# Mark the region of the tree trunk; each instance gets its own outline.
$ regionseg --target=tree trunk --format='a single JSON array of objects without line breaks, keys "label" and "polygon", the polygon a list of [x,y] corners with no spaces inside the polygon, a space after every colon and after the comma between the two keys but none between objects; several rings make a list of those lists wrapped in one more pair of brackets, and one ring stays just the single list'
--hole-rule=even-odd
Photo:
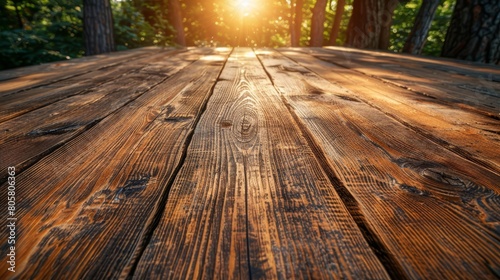
[{"label": "tree trunk", "polygon": [[445,41],[442,51],[442,56],[480,62],[496,64],[500,64],[500,1],[496,0],[457,0]]},{"label": "tree trunk", "polygon": [[393,21],[393,14],[399,3],[399,0],[386,0],[385,5],[380,16],[381,24],[378,49],[385,50],[389,49],[390,43],[390,36],[391,28]]},{"label": "tree trunk", "polygon": [[115,50],[113,27],[113,19],[109,0],[83,0],[83,22],[84,28],[85,50],[85,55],[93,55],[103,53],[111,52]]},{"label": "tree trunk", "polygon": [[303,0],[296,0],[295,4],[295,8],[293,5],[293,2],[291,7],[292,15],[293,20],[291,28],[291,45],[292,47],[296,47],[300,46],[301,31],[302,25],[302,20],[303,14],[302,9],[304,4]]},{"label": "tree trunk", "polygon": [[336,45],[336,39],[338,38],[338,34],[339,34],[341,20],[344,12],[345,4],[345,0],[338,0],[336,5],[336,9],[334,21],[330,35],[328,44],[332,46]]},{"label": "tree trunk", "polygon": [[[219,40],[217,33],[218,29],[215,23],[218,17],[214,10],[214,0],[208,1],[200,1],[199,3],[203,8],[203,12],[200,17],[200,22],[202,25],[204,30],[202,30],[203,38],[208,42],[214,43]],[[186,39],[187,40],[190,38]]]},{"label": "tree trunk", "polygon": [[13,2],[15,9],[16,14],[18,22],[18,25],[19,29],[24,29],[24,26],[22,18],[19,10],[17,1],[15,0],[13,0]]},{"label": "tree trunk", "polygon": [[405,43],[403,48],[403,52],[413,54],[421,54],[423,48],[427,39],[428,33],[433,19],[438,6],[439,6],[440,0],[423,0],[423,2],[416,17],[410,34]]},{"label": "tree trunk", "polygon": [[378,0],[354,0],[353,7],[353,11],[348,26],[345,46],[360,48],[375,49],[379,47],[380,30],[381,28],[380,23],[381,21],[379,15],[382,8],[382,1]]},{"label": "tree trunk", "polygon": [[294,43],[298,40],[296,39],[297,35],[295,33],[294,14],[295,5],[295,1],[294,0],[290,0],[290,6],[289,23],[290,41],[290,45],[295,48]]},{"label": "tree trunk", "polygon": [[314,7],[312,13],[313,11],[311,22],[311,30],[310,47],[321,47],[323,44],[323,36],[325,17],[325,12],[326,8],[327,0],[317,0]]},{"label": "tree trunk", "polygon": [[354,0],[352,15],[348,25],[346,41],[345,45],[358,48],[375,49],[386,49],[389,45],[390,27],[391,29],[393,13],[399,2],[399,0]]},{"label": "tree trunk", "polygon": [[182,16],[181,7],[178,0],[169,0],[168,3],[169,12],[171,24],[176,31],[175,39],[175,43],[181,46],[186,46],[185,36],[183,24],[183,20]]}]

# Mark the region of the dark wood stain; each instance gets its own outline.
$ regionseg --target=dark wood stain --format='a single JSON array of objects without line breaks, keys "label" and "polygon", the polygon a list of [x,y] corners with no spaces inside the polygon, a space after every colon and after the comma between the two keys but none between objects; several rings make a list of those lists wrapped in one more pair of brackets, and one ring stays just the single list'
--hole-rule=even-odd
[{"label": "dark wood stain", "polygon": [[[9,273],[5,259],[10,245],[0,243],[0,279],[118,279],[254,279],[497,279],[500,274],[500,100],[499,67],[336,47],[304,49],[223,49],[205,48],[171,49],[145,48],[0,73],[0,189],[7,189],[7,166],[16,166],[16,217],[19,224],[16,243],[16,274]],[[0,192],[0,201],[6,201],[7,192]]]}]

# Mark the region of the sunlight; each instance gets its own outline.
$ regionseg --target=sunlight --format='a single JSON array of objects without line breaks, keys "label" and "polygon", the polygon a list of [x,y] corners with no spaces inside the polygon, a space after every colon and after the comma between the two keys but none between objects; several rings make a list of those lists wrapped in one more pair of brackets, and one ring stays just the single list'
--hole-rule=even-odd
[{"label": "sunlight", "polygon": [[245,11],[249,8],[250,4],[250,0],[236,0],[237,4],[236,4],[240,10]]},{"label": "sunlight", "polygon": [[251,10],[253,5],[253,1],[251,0],[234,0],[235,2],[236,7],[239,11],[239,12],[245,16],[249,15],[250,10]]}]

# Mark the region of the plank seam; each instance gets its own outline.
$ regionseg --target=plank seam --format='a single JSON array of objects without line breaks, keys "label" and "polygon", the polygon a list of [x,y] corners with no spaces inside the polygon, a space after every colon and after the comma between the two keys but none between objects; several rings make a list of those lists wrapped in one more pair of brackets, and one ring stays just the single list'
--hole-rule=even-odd
[{"label": "plank seam", "polygon": [[[482,160],[475,157],[468,152],[452,144],[452,148],[447,141],[434,136],[426,131],[415,126],[390,113],[385,111],[381,108],[359,96],[357,97],[360,101],[377,110],[381,112],[387,116],[391,118],[405,127],[422,136],[434,143],[440,147],[451,152],[461,158],[474,164],[479,166],[480,168],[484,168],[493,173],[499,176],[497,169],[488,162]],[[284,54],[278,50],[278,52],[287,58],[300,65],[309,71],[313,73],[322,78],[322,76],[294,59]],[[366,76],[370,77],[371,76],[358,71],[339,65],[339,66],[352,71],[357,72]],[[494,119],[498,118],[495,116],[487,116]],[[327,61],[325,62],[337,65],[336,63]],[[328,82],[330,80],[324,79]],[[322,59],[316,58],[320,60]]]},{"label": "plank seam", "polygon": [[[77,132],[72,136],[65,140],[61,142],[56,144],[45,151],[31,158],[24,162],[18,164],[20,167],[16,166],[16,170],[17,174],[20,174],[41,160],[48,155],[62,147],[76,138],[81,135],[88,131],[97,124],[109,117],[113,114],[121,110],[129,104],[133,102],[165,81],[170,78],[170,76],[164,78],[153,85],[139,94],[134,98],[130,100],[125,103],[120,107],[115,110],[110,112],[106,115],[96,119],[82,127],[80,132]],[[6,173],[0,176],[0,185],[5,184],[7,177]],[[148,65],[131,71],[126,73],[138,71],[143,68]],[[44,106],[43,107],[50,105],[51,103]],[[124,75],[127,73],[122,74]]]},{"label": "plank seam", "polygon": [[[58,99],[56,99],[49,103],[36,107],[36,106],[20,114],[15,114],[7,118],[0,121],[0,124],[39,109],[49,106],[53,104],[74,96],[87,94],[93,89],[97,88],[102,85],[116,80],[126,75],[133,73],[138,73],[147,66],[151,64],[150,62],[142,67],[133,69],[123,73],[108,80],[105,80],[90,87],[76,92],[72,94],[65,95]],[[5,96],[29,90],[59,82],[69,79],[87,74],[96,71],[112,67],[119,66],[126,62],[120,62],[118,63],[110,64],[97,69],[66,77],[59,80],[54,80],[50,82],[43,84],[38,85],[28,88],[22,89],[16,92],[6,94]],[[177,51],[173,51],[166,54],[168,58],[169,57],[178,53]],[[147,56],[143,55],[133,60],[136,61]]]},{"label": "plank seam", "polygon": [[[440,104],[445,104],[451,107],[452,103],[442,100],[438,99],[431,95],[426,93],[398,83],[394,82],[390,80],[381,78],[375,75],[365,73],[361,71],[354,69],[350,68],[347,66],[319,57],[320,56],[310,55],[316,59],[323,61],[327,63],[333,64],[348,70],[353,71],[359,74],[375,79],[384,83],[392,85],[409,91],[427,97],[438,100]],[[500,120],[500,116],[495,115],[489,112],[467,106],[460,108],[471,112],[480,114],[489,118],[495,119],[496,120]],[[312,72],[311,70],[304,66],[306,68]],[[299,64],[301,63],[296,62]]]},{"label": "plank seam", "polygon": [[252,274],[251,262],[250,249],[249,226],[250,228],[249,213],[248,201],[249,199],[248,195],[249,189],[248,185],[247,164],[247,157],[246,153],[243,157],[244,162],[243,166],[244,170],[245,188],[245,208],[246,230],[246,241],[247,257],[248,273],[249,279],[253,279]]},{"label": "plank seam", "polygon": [[185,162],[187,157],[187,153],[196,129],[202,116],[206,110],[208,103],[214,92],[216,86],[230,56],[234,49],[233,48],[226,58],[211,88],[209,93],[203,102],[201,107],[193,122],[184,142],[180,158],[178,163],[169,177],[162,192],[160,193],[160,197],[156,204],[155,209],[151,216],[148,218],[148,222],[145,226],[144,235],[143,233],[142,241],[137,247],[133,258],[130,260],[131,264],[129,265],[130,269],[128,273],[124,270],[126,274],[123,278],[129,279],[133,279],[137,267],[144,253],[161,221],[161,217],[164,215],[171,187],[172,187]]},{"label": "plank seam", "polygon": [[[3,97],[33,89],[41,87],[66,80],[69,79],[87,74],[92,72],[97,71],[116,66],[118,66],[125,63],[126,62],[113,62],[111,63],[106,65],[98,68],[78,73],[71,75],[65,76],[61,78],[57,78],[44,83],[38,84],[10,92],[5,93],[2,95]],[[151,54],[147,53],[144,54],[136,57],[135,56],[133,60],[137,60]],[[18,78],[20,77],[16,77],[14,78]]]},{"label": "plank seam", "polygon": [[[314,157],[318,163],[337,193],[342,202],[357,225],[365,240],[380,262],[386,271],[392,279],[408,279],[407,275],[404,273],[404,269],[391,253],[387,247],[371,228],[365,218],[359,206],[358,202],[354,196],[340,180],[331,166],[322,149],[313,136],[294,111],[292,105],[287,101],[285,96],[280,94],[281,100],[288,110],[295,123],[300,130],[302,135],[313,153]],[[277,92],[281,92],[275,85],[271,75],[267,70],[259,56],[257,57],[265,72]]]}]

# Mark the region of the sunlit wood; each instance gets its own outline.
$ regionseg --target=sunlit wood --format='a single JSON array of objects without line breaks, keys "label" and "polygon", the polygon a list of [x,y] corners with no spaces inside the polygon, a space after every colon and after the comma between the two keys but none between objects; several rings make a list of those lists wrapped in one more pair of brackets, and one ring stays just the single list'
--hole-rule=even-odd
[{"label": "sunlit wood", "polygon": [[[500,158],[499,67],[337,47],[333,48],[195,48],[173,49],[147,48],[58,63],[30,67],[0,73],[0,178],[2,191],[7,189],[6,171],[9,166],[16,166],[16,215],[19,231],[16,242],[16,274],[7,271],[8,262],[0,261],[0,279],[328,279],[496,279],[500,270]],[[6,257],[9,248],[3,245],[1,253]],[[6,201],[6,191],[0,193],[0,199]]]}]

